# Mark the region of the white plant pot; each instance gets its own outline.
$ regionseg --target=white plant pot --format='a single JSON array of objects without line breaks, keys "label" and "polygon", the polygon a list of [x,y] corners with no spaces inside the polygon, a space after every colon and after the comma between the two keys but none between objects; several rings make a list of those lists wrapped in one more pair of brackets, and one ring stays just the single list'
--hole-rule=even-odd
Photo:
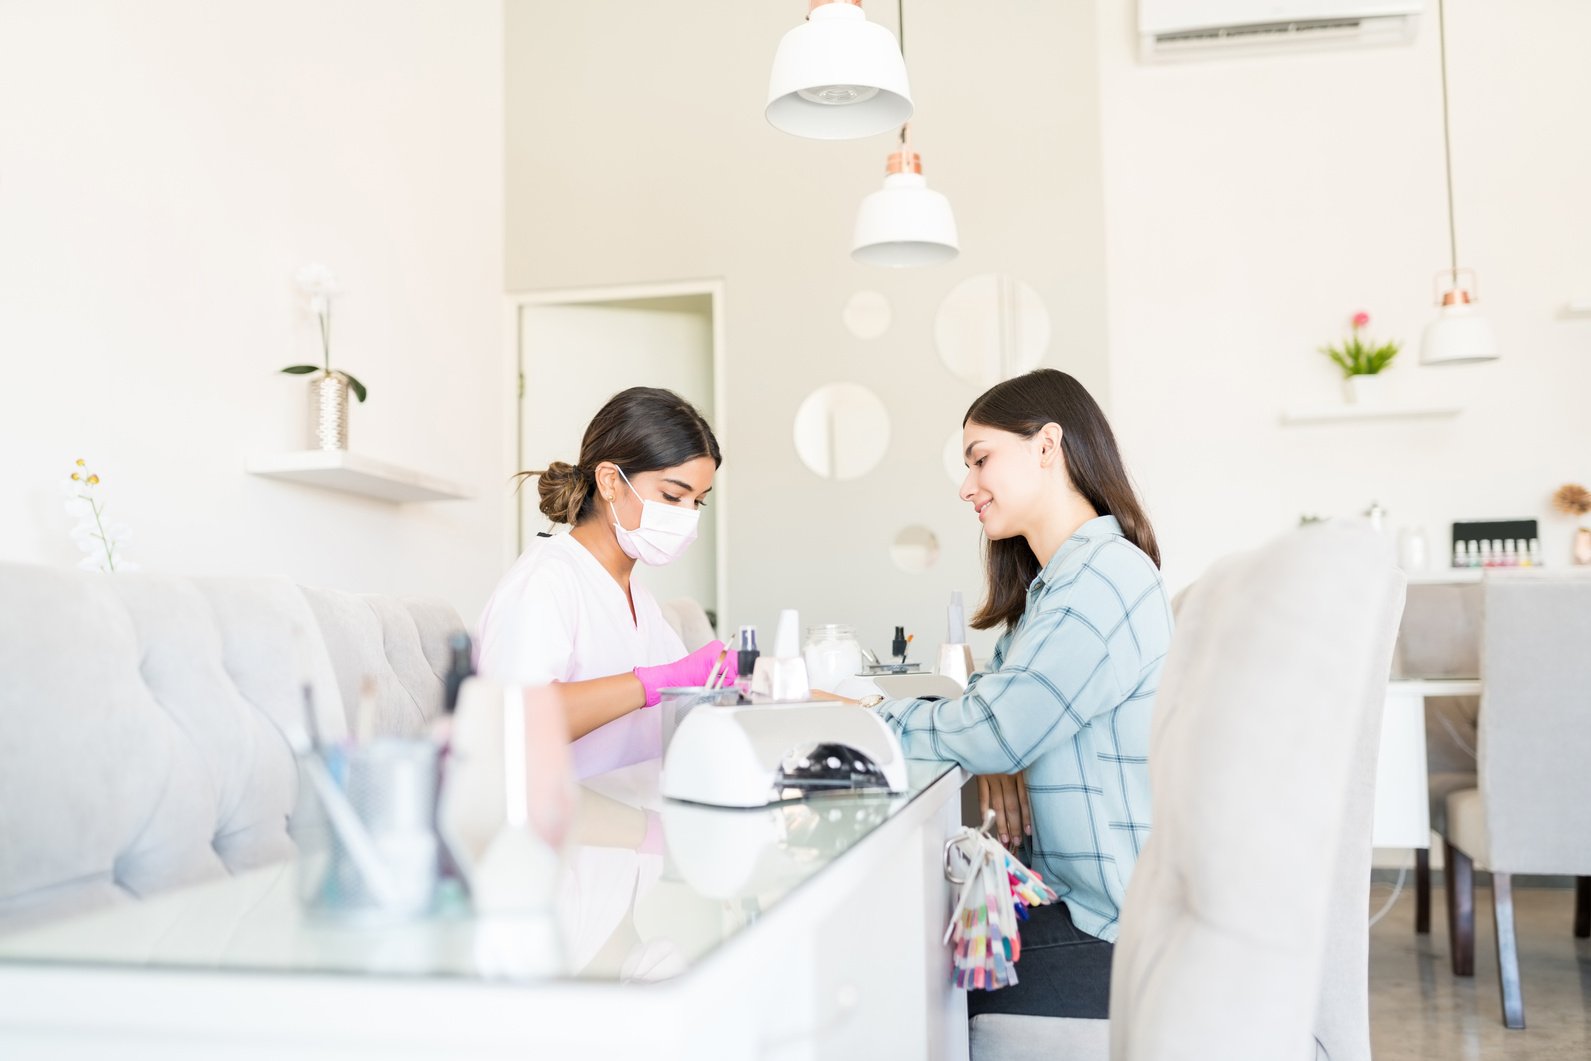
[{"label": "white plant pot", "polygon": [[1384,375],[1360,375],[1347,376],[1343,382],[1346,403],[1358,405],[1371,405],[1383,403],[1386,391],[1386,380]]}]

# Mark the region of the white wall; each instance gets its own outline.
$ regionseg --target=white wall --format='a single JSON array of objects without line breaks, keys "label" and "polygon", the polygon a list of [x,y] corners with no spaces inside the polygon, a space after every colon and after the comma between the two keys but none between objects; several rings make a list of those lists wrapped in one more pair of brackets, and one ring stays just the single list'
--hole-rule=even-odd
[{"label": "white wall", "polygon": [[[1561,482],[1591,478],[1586,394],[1591,390],[1591,319],[1563,319],[1562,304],[1591,296],[1590,140],[1580,134],[1591,84],[1583,43],[1591,33],[1591,6],[1567,0],[1518,5],[1448,0],[1453,157],[1460,258],[1479,271],[1481,300],[1499,335],[1504,359],[1484,366],[1418,367],[1418,334],[1431,317],[1431,276],[1448,261],[1435,0],[1413,45],[1145,67],[1134,60],[1134,3],[1099,0],[1112,413],[1156,521],[1172,585],[1189,582],[1215,557],[1296,524],[1301,513],[1351,514],[1378,500],[1397,523],[1426,527],[1438,562],[1448,554],[1449,523],[1462,518],[1537,517],[1548,562],[1566,564],[1572,523],[1550,511],[1548,496]],[[1284,428],[1277,421],[1282,407],[1339,401],[1339,377],[1315,348],[1344,334],[1349,314],[1370,311],[1373,333],[1406,341],[1391,380],[1408,401],[1461,404],[1457,419]]]},{"label": "white wall", "polygon": [[[103,473],[110,512],[135,530],[127,552],[152,571],[280,574],[319,586],[443,595],[473,619],[500,569],[504,525],[501,267],[502,229],[502,18],[498,3],[279,0],[268,4],[184,2],[33,4],[2,0],[0,15],[0,337],[8,376],[0,394],[0,477],[7,501],[0,527],[0,559],[74,563],[56,485],[79,456]],[[305,382],[276,370],[317,356],[315,332],[290,283],[295,268],[312,260],[331,265],[348,291],[334,302],[333,360],[369,385],[370,402],[354,409],[350,444],[357,452],[479,485],[479,501],[402,507],[253,477],[242,472],[247,454],[300,447]]]},{"label": "white wall", "polygon": [[[279,573],[316,584],[444,594],[471,618],[505,563],[507,402],[500,299],[507,150],[506,283],[517,290],[725,277],[730,401],[716,416],[730,456],[721,484],[731,515],[731,625],[795,604],[813,621],[853,618],[874,641],[895,622],[917,623],[930,647],[946,590],[980,590],[975,530],[940,468],[939,448],[977,390],[945,373],[931,349],[932,310],[959,279],[1005,270],[1039,289],[1057,326],[1048,363],[1073,371],[1106,399],[1159,529],[1172,585],[1188,582],[1216,555],[1294,524],[1300,513],[1351,513],[1378,499],[1399,523],[1423,524],[1440,554],[1452,518],[1537,515],[1550,561],[1566,556],[1570,527],[1545,502],[1560,481],[1583,480],[1591,321],[1558,316],[1564,301],[1591,296],[1591,212],[1581,208],[1591,148],[1574,134],[1591,79],[1574,46],[1591,28],[1591,11],[1570,0],[1508,8],[1451,0],[1449,24],[1460,245],[1503,341],[1505,360],[1490,366],[1420,370],[1414,355],[1446,244],[1434,16],[1412,46],[1148,67],[1136,63],[1130,0],[1060,4],[914,5],[907,36],[928,178],[956,203],[965,253],[949,268],[895,273],[854,266],[843,253],[856,200],[876,186],[890,137],[827,145],[771,131],[760,114],[769,57],[802,6],[714,1],[684,20],[664,4],[507,5],[435,3],[241,6],[0,3],[0,340],[9,374],[0,396],[0,558],[72,563],[55,483],[78,455],[105,473],[111,511],[136,529],[131,555],[158,570]],[[297,445],[304,383],[274,370],[313,356],[314,336],[288,278],[308,260],[330,262],[350,291],[338,300],[334,355],[372,386],[372,402],[354,409],[354,449],[478,485],[478,502],[400,508],[244,476],[246,454]],[[1455,420],[1281,428],[1282,407],[1336,400],[1337,379],[1315,350],[1359,307],[1409,346],[1392,380],[1407,399],[1461,402]],[[893,443],[882,467],[861,481],[824,484],[796,460],[788,426],[803,395],[831,379],[868,383],[890,404]],[[927,577],[896,572],[886,554],[896,529],[919,521],[940,534],[943,560]],[[846,296],[866,286],[891,298],[896,325],[880,340],[855,340],[839,324]]]},{"label": "white wall", "polygon": [[[704,0],[683,11],[675,5],[591,0],[576,5],[507,5],[508,286],[514,291],[722,277],[726,287],[727,401],[715,420],[727,457],[719,488],[728,518],[728,628],[750,621],[769,631],[780,607],[799,607],[806,623],[854,622],[866,643],[885,653],[891,626],[902,623],[918,635],[915,658],[934,652],[951,588],[982,596],[977,524],[943,471],[942,449],[978,390],[943,369],[932,344],[933,313],[946,293],[969,275],[1002,270],[1032,285],[1048,303],[1056,334],[1047,360],[1101,391],[1106,381],[1102,235],[1092,6],[993,0],[976,5],[908,4],[906,48],[918,113],[912,129],[930,184],[953,200],[964,253],[949,267],[892,272],[853,264],[847,252],[857,204],[881,183],[892,134],[851,142],[817,142],[776,132],[762,118],[769,68],[778,40],[804,16],[806,4]],[[835,380],[873,387],[889,408],[892,440],[882,465],[859,480],[824,482],[798,461],[793,442],[794,412],[808,392]],[[888,549],[898,530],[916,522],[934,529],[942,544],[941,563],[927,574],[909,575],[892,566]],[[895,324],[877,340],[855,340],[841,324],[844,302],[858,289],[876,289],[892,302]],[[894,29],[894,4],[871,4],[868,16]]]}]

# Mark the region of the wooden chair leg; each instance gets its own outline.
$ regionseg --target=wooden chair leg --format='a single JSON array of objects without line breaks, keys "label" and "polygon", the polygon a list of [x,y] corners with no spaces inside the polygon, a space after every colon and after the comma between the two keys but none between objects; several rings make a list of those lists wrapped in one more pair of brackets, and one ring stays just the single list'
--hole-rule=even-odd
[{"label": "wooden chair leg", "polygon": [[1504,1021],[1506,1028],[1523,1029],[1525,1024],[1514,921],[1511,881],[1511,875],[1493,871],[1493,906],[1499,968],[1499,977]]},{"label": "wooden chair leg", "polygon": [[1430,934],[1430,902],[1431,882],[1429,848],[1416,848],[1415,853],[1415,933],[1420,934]]},{"label": "wooden chair leg", "polygon": [[1576,881],[1575,937],[1580,938],[1591,938],[1591,876],[1578,876]]},{"label": "wooden chair leg", "polygon": [[1468,856],[1444,839],[1444,857],[1452,968],[1455,976],[1474,976],[1475,931],[1473,862]]}]

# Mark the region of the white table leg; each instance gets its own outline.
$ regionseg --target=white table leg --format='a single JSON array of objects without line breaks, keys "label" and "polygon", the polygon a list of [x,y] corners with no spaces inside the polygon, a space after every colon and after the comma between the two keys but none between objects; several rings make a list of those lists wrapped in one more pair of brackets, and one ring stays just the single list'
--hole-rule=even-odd
[{"label": "white table leg", "polygon": [[1413,690],[1403,691],[1389,686],[1383,718],[1381,742],[1377,768],[1373,829],[1373,846],[1379,848],[1428,848],[1430,835],[1428,782],[1425,727],[1424,693]]}]

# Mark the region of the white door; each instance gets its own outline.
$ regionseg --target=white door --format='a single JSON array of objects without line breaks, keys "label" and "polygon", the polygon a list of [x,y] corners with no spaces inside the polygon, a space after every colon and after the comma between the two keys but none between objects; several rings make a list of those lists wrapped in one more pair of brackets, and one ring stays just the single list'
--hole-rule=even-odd
[{"label": "white door", "polygon": [[[612,395],[633,385],[666,388],[690,401],[710,423],[714,423],[714,343],[712,295],[694,295],[522,306],[520,324],[520,361],[524,384],[520,408],[521,469],[542,469],[553,459],[576,463],[582,438],[590,419]],[[687,596],[711,613],[718,607],[717,524],[711,498],[701,520],[699,538],[678,562],[658,569],[637,565],[636,575],[660,602]],[[536,533],[556,530],[539,511],[534,479],[520,490],[522,543]]]}]

